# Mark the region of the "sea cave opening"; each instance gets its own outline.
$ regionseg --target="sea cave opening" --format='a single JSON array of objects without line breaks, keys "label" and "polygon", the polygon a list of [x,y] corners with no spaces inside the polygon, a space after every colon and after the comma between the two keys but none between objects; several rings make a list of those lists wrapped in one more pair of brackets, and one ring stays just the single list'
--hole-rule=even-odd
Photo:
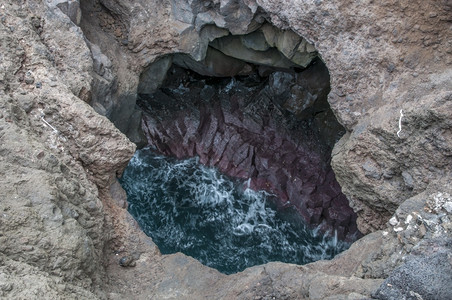
[{"label": "sea cave opening", "polygon": [[328,69],[312,46],[299,36],[295,43],[269,41],[268,31],[260,30],[241,36],[229,35],[211,40],[201,61],[185,54],[173,54],[162,57],[149,66],[141,75],[137,104],[142,112],[142,128],[147,140],[146,148],[138,150],[126,169],[120,181],[128,196],[129,211],[136,219],[145,233],[151,236],[163,254],[181,252],[197,259],[202,263],[227,274],[239,272],[248,267],[273,261],[303,264],[322,259],[329,259],[347,248],[360,234],[356,226],[356,216],[342,192],[330,164],[332,147],[345,132],[336,119],[327,101],[330,85]]}]

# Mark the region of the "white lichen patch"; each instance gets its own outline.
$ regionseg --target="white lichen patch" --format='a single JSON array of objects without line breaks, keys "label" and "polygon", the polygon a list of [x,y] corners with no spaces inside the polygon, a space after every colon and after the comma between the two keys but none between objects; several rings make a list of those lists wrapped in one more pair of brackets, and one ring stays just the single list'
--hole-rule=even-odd
[{"label": "white lichen patch", "polygon": [[413,218],[411,214],[410,214],[406,217],[405,224],[409,224],[412,220]]},{"label": "white lichen patch", "polygon": [[448,214],[452,213],[452,197],[449,193],[445,193],[439,192],[431,195],[429,200],[427,202],[427,209],[432,212],[437,213],[442,212],[440,211],[444,209]]},{"label": "white lichen patch", "polygon": [[389,220],[389,224],[392,226],[394,226],[398,225],[399,222],[398,221],[396,216],[394,216]]},{"label": "white lichen patch", "polygon": [[443,206],[445,210],[449,213],[452,213],[452,201],[447,201],[449,202],[446,202]]}]

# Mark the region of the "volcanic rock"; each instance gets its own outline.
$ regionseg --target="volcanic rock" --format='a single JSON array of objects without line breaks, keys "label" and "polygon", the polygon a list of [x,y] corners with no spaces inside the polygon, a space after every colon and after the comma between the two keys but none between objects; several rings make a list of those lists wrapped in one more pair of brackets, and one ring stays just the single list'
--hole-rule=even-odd
[{"label": "volcanic rock", "polygon": [[[103,299],[146,298],[199,299],[207,298],[224,299],[303,299],[319,297],[327,299],[369,298],[387,278],[398,296],[429,295],[433,286],[424,274],[448,271],[444,253],[450,253],[450,211],[439,204],[451,194],[451,61],[451,1],[336,1],[259,0],[255,1],[140,1],[122,0],[80,1],[81,21],[62,12],[64,1],[29,1],[3,1],[0,6],[0,169],[2,176],[0,210],[0,298]],[[201,33],[208,26],[215,26],[215,39],[228,31],[235,35],[253,33],[267,22],[282,30],[291,30],[314,46],[329,69],[331,84],[328,100],[335,115],[347,131],[332,151],[332,165],[337,180],[355,212],[360,230],[368,234],[332,261],[320,261],[304,266],[270,263],[228,276],[219,273],[182,254],[163,255],[109,192],[109,187],[121,173],[134,151],[134,146],[111,123],[138,142],[140,121],[136,100],[140,75],[151,63],[164,56],[181,52],[201,61],[209,42]],[[94,69],[93,52],[87,41],[96,45],[111,62],[111,77],[100,75]],[[119,267],[116,254],[122,248],[142,253],[135,268]],[[367,175],[362,166],[369,159],[382,174],[379,179]],[[23,82],[26,71],[31,71],[41,88]],[[434,292],[442,297],[449,287],[436,285]],[[380,286],[380,297],[391,297],[391,290]],[[404,276],[418,265],[424,273]],[[184,8],[187,18],[176,18],[176,10]],[[95,112],[87,102],[107,116],[109,120]],[[425,263],[433,263],[441,269],[429,269]],[[396,226],[386,224],[395,214]],[[409,290],[397,282],[405,279]],[[274,139],[277,146],[283,141]]]},{"label": "volcanic rock", "polygon": [[[287,100],[295,102],[287,92],[289,87],[307,91],[307,97],[301,98],[295,104],[298,114],[308,116],[306,101],[319,98],[317,106],[311,108],[313,114],[324,107],[329,78],[320,63],[312,68],[324,75],[313,77],[318,80],[315,87],[309,87],[304,78],[310,76],[302,73],[293,75],[281,72],[277,72],[270,76],[268,85],[261,84],[257,75],[244,80],[220,81],[215,85],[205,84],[206,78],[196,78],[179,68],[170,69],[166,83],[161,91],[142,99],[138,104],[144,109],[143,127],[150,147],[163,154],[180,158],[187,158],[197,154],[202,164],[218,167],[221,172],[249,181],[249,186],[253,189],[266,191],[276,196],[276,205],[281,208],[294,207],[309,225],[321,227],[323,231],[335,232],[340,239],[353,240],[357,232],[355,222],[356,218],[340,188],[328,163],[328,144],[316,145],[314,141],[319,139],[315,130],[306,125],[314,118],[296,122],[296,117],[292,116],[294,130],[281,123],[281,115],[288,113],[276,107],[284,107]],[[214,90],[208,102],[199,102],[200,94],[207,86]],[[340,126],[337,122],[330,134],[339,137]],[[192,122],[183,122],[188,118]],[[335,123],[334,118],[328,122]]]}]

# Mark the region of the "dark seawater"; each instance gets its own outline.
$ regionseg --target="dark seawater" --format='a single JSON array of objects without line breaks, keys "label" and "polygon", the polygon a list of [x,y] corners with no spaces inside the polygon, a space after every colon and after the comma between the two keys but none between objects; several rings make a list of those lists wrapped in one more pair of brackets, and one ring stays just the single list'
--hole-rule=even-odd
[{"label": "dark seawater", "polygon": [[200,165],[197,158],[179,160],[158,155],[146,148],[136,152],[125,171],[120,183],[128,194],[129,211],[136,219],[145,233],[152,238],[163,254],[181,252],[195,258],[205,265],[218,269],[222,273],[230,274],[241,271],[248,267],[272,261],[279,261],[298,264],[304,264],[323,259],[329,259],[349,246],[333,237],[325,237],[308,228],[289,212],[280,213],[272,208],[271,195],[264,192],[257,192],[247,188],[247,183],[232,179],[222,174],[216,169]]}]

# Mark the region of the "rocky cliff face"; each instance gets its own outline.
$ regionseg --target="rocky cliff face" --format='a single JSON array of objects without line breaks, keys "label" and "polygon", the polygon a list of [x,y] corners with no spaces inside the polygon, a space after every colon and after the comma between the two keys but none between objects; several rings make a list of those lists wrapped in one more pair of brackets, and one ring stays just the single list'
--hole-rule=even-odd
[{"label": "rocky cliff face", "polygon": [[[294,48],[289,46],[293,32],[313,44],[325,62],[331,75],[331,90],[328,100],[339,121],[351,133],[344,137],[333,160],[333,168],[344,191],[358,215],[359,228],[364,234],[382,227],[402,200],[423,190],[427,185],[425,177],[437,177],[438,171],[423,171],[434,165],[433,161],[440,157],[446,169],[448,146],[430,146],[434,151],[419,149],[429,142],[423,138],[432,134],[413,127],[420,119],[429,124],[437,120],[426,120],[426,106],[413,110],[421,101],[433,107],[448,106],[451,55],[449,49],[450,4],[446,1],[439,3],[421,3],[415,8],[410,4],[340,3],[304,2],[300,4],[284,1],[210,2],[202,5],[196,2],[166,3],[135,3],[108,1],[85,13],[87,19],[81,23],[89,39],[95,40],[118,67],[117,76],[124,76],[122,94],[135,94],[137,81],[128,79],[147,69],[156,58],[172,53],[185,53],[194,60],[202,61],[206,56],[209,42],[222,37],[229,32],[236,35],[254,33],[269,36],[269,30],[259,27],[267,21],[286,31],[287,38],[272,42],[283,53],[290,54]],[[135,102],[121,96],[114,101],[110,116],[123,132],[135,131],[126,115],[136,120]],[[403,157],[420,156],[423,150],[433,157],[416,166],[406,166]],[[398,153],[401,141],[408,148],[420,148],[405,154]],[[116,22],[103,26],[105,22],[89,18],[96,15],[102,20],[108,17]],[[401,109],[405,111],[402,121],[403,130],[397,136]],[[447,140],[448,133],[439,128],[439,139]],[[164,73],[171,64],[160,64],[159,74]],[[125,33],[119,37],[113,34],[120,26]],[[253,48],[263,50],[261,43],[255,43]],[[225,43],[216,42],[212,45],[218,49]],[[304,53],[309,56],[310,47],[304,46]],[[148,17],[159,12],[159,18]],[[151,78],[157,83],[164,78]],[[431,95],[436,95],[437,100],[432,102]],[[114,110],[122,112],[119,118]],[[128,135],[136,138],[136,132]],[[446,114],[448,109],[439,108]],[[227,55],[229,50],[222,49]]]},{"label": "rocky cliff face", "polygon": [[2,59],[1,66],[1,106],[0,121],[2,189],[0,224],[1,279],[0,292],[2,297],[32,298],[37,297],[71,297],[92,298],[102,282],[102,260],[105,237],[113,232],[105,219],[105,203],[100,200],[99,195],[115,178],[117,172],[121,172],[134,149],[134,145],[125,138],[107,119],[96,114],[86,102],[91,90],[91,77],[89,73],[92,68],[91,54],[84,41],[82,32],[57,7],[46,7],[34,2],[20,5],[16,3],[2,3],[1,30]]},{"label": "rocky cliff face", "polygon": [[[0,212],[0,296],[7,298],[149,298],[150,294],[157,298],[291,299],[298,298],[327,299],[358,299],[373,296],[380,299],[391,299],[419,297],[437,299],[452,298],[445,286],[449,281],[436,280],[430,286],[431,278],[449,278],[451,273],[450,253],[451,227],[451,96],[451,8],[451,1],[302,1],[259,0],[255,1],[48,1],[30,1],[2,1],[0,5],[0,107],[0,169],[2,174]],[[103,114],[136,143],[144,139],[138,130],[141,116],[135,105],[140,76],[159,57],[173,53],[184,53],[197,62],[205,59],[209,42],[225,35],[225,30],[237,35],[253,33],[265,22],[294,33],[315,46],[330,71],[331,85],[328,101],[347,133],[334,148],[332,166],[344,193],[358,216],[358,228],[367,235],[334,260],[301,266],[272,263],[229,276],[222,275],[180,254],[162,256],[150,240],[141,233],[127,212],[123,191],[114,183],[136,148]],[[123,268],[117,263],[120,258],[129,265],[135,263],[135,268]]]},{"label": "rocky cliff face", "polygon": [[[356,217],[340,187],[329,164],[331,149],[343,133],[343,129],[334,118],[326,100],[329,89],[329,78],[327,68],[318,60],[305,71],[299,73],[273,72],[267,79],[255,74],[235,79],[216,79],[200,76],[177,67],[169,69],[163,88],[151,95],[141,95],[138,102],[143,111],[143,128],[150,147],[163,154],[180,158],[198,156],[202,164],[216,167],[225,174],[248,181],[250,189],[263,190],[276,196],[275,203],[279,210],[295,210],[305,222],[339,238],[354,241],[359,234],[356,227]],[[321,134],[328,130],[328,134]]]},{"label": "rocky cliff face", "polygon": [[[450,21],[450,5],[447,1],[439,2],[419,2],[415,4],[406,2],[376,4],[371,1],[359,3],[347,2],[326,4],[306,2],[298,5],[273,1],[261,1],[266,11],[279,11],[274,17],[274,22],[294,28],[302,35],[313,42],[330,70],[332,88],[329,98],[330,105],[341,123],[351,132],[337,146],[332,165],[344,191],[358,215],[358,227],[365,233],[381,228],[401,202],[425,189],[429,182],[450,172],[447,153],[450,145],[434,145],[441,140],[447,140],[448,131],[441,121],[450,117],[450,68],[451,60],[449,31]],[[398,134],[401,108],[405,114],[401,121],[402,131]],[[431,171],[437,160],[442,162],[436,171]],[[446,114],[436,118],[436,109]],[[433,138],[431,130],[435,131],[438,138]],[[292,9],[279,9],[286,5]]]}]

